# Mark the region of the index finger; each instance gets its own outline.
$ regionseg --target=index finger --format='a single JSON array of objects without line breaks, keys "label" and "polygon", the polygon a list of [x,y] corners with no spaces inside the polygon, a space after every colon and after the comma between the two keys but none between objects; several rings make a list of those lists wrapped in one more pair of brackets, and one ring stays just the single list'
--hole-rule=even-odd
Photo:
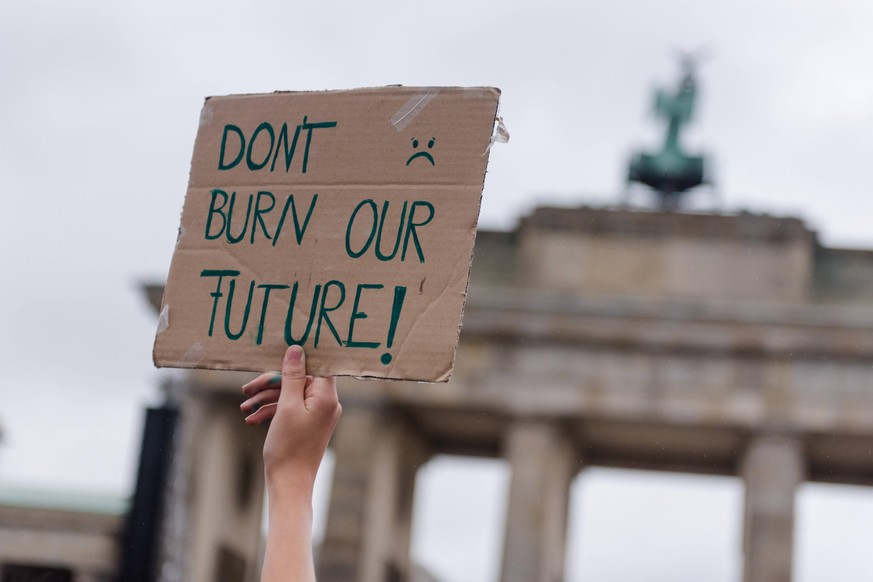
[{"label": "index finger", "polygon": [[282,378],[281,374],[274,372],[269,372],[261,375],[242,386],[242,392],[247,396],[251,397],[266,389],[280,387]]}]

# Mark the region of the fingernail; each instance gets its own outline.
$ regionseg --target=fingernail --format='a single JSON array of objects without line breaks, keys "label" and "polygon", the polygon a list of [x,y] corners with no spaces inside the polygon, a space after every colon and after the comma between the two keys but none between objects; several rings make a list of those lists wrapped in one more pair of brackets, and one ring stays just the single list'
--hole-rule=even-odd
[{"label": "fingernail", "polygon": [[281,378],[282,380],[281,374],[275,374],[269,381],[269,385],[274,385],[281,384]]},{"label": "fingernail", "polygon": [[303,351],[299,345],[295,345],[290,347],[287,351],[286,356],[289,361],[300,361],[302,357]]}]

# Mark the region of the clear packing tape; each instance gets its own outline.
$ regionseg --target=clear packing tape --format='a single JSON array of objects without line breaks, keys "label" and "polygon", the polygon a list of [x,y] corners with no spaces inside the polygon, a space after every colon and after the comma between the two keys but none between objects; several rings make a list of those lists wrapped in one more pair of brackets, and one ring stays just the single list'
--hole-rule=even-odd
[{"label": "clear packing tape", "polygon": [[508,143],[510,139],[510,135],[501,116],[497,114],[495,122],[495,128],[488,146],[483,154],[483,155],[487,154],[495,143]]},{"label": "clear packing tape", "polygon": [[423,91],[412,96],[395,114],[390,121],[390,125],[399,133],[425,109],[428,105],[440,92],[439,88],[428,88]]},{"label": "clear packing tape", "polygon": [[[427,88],[409,98],[404,104],[392,117],[389,122],[392,127],[399,133],[423,111],[428,105],[440,92],[439,88],[434,87],[432,88]],[[509,143],[510,135],[501,116],[497,114],[495,122],[495,128],[487,148],[483,153],[483,155],[487,154],[495,143]]]}]

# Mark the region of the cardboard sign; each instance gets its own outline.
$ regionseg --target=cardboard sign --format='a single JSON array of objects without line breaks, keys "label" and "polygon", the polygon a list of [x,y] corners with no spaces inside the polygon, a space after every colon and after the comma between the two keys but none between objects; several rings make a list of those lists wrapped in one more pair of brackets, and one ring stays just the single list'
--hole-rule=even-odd
[{"label": "cardboard sign", "polygon": [[499,98],[499,89],[388,87],[362,90],[216,97],[208,98],[202,110],[180,230],[165,291],[153,356],[156,366],[264,371],[277,369],[288,344],[305,346],[309,373],[446,382],[452,371],[465,299],[489,146]]}]

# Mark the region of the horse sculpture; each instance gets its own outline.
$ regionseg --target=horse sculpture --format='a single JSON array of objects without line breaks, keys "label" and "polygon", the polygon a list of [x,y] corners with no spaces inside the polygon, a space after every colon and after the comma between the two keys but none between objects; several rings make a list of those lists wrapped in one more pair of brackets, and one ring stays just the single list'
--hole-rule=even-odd
[{"label": "horse sculpture", "polygon": [[696,80],[695,75],[696,61],[691,55],[683,55],[681,59],[682,77],[675,92],[671,93],[662,89],[657,90],[655,96],[655,112],[657,116],[667,120],[667,128],[664,143],[659,151],[652,153],[642,151],[635,153],[630,162],[627,177],[628,183],[637,182],[652,188],[657,194],[659,207],[663,210],[676,210],[680,205],[682,195],[690,189],[700,185],[710,183],[706,174],[706,157],[687,154],[682,147],[679,139],[682,126],[691,121],[696,95]]}]

